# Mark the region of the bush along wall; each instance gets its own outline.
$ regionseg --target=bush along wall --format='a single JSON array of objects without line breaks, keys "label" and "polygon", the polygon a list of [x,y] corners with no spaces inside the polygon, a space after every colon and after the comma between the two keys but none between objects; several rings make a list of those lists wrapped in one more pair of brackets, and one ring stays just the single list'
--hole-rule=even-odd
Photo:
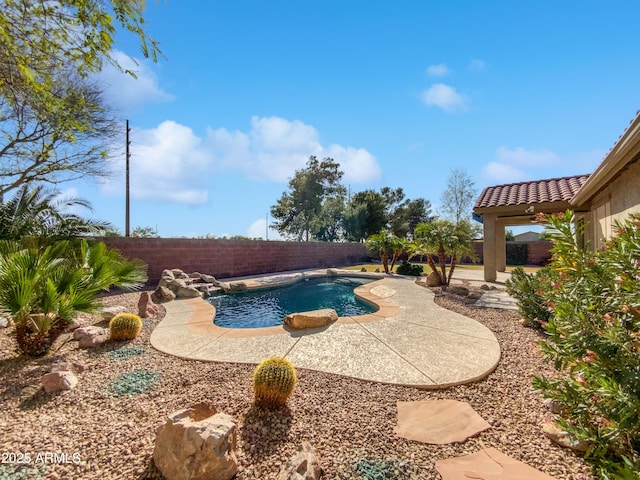
[{"label": "bush along wall", "polygon": [[573,216],[569,211],[565,215],[547,218],[550,224],[549,230],[555,241],[551,267],[558,272],[558,278],[544,295],[552,314],[546,326],[549,339],[541,344],[546,359],[552,362],[559,371],[557,376],[535,378],[534,385],[545,397],[555,400],[561,408],[560,425],[578,439],[590,444],[585,456],[592,461],[601,479],[637,479],[640,468],[640,215],[632,215],[624,224],[616,224],[614,239],[608,242],[600,251],[593,253],[580,249],[576,242]]}]

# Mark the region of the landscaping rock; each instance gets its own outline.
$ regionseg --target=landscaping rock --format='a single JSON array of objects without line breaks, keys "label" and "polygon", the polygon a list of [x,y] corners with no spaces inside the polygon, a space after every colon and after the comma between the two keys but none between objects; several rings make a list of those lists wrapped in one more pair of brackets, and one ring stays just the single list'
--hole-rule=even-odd
[{"label": "landscaping rock", "polygon": [[42,384],[46,393],[68,390],[74,389],[78,382],[76,375],[70,371],[59,371],[57,372],[51,372],[44,375],[41,379]]},{"label": "landscaping rock", "polygon": [[560,404],[556,401],[552,399],[546,399],[542,402],[548,410],[552,413],[555,414],[560,414],[562,410]]},{"label": "landscaping rock", "polygon": [[231,416],[223,413],[218,413],[210,404],[202,403],[186,409],[172,413],[165,424],[158,428],[153,456],[154,464],[166,480],[230,480],[238,470],[236,454],[236,426]]},{"label": "landscaping rock", "polygon": [[359,270],[362,272],[367,272],[367,269],[364,267],[363,267]]},{"label": "landscaping rock", "polygon": [[301,448],[299,446],[298,452],[284,464],[278,475],[277,480],[318,480],[322,474],[322,469],[316,452],[312,445],[308,442],[302,442]]},{"label": "landscaping rock", "polygon": [[158,307],[154,304],[148,291],[146,291],[141,293],[140,298],[138,302],[138,315],[142,318],[147,318],[152,316],[158,313]]},{"label": "landscaping rock", "polygon": [[483,294],[482,292],[469,292],[468,298],[472,300],[477,300],[481,298]]},{"label": "landscaping rock", "polygon": [[568,432],[563,430],[556,422],[551,420],[543,423],[542,428],[543,433],[553,442],[562,447],[567,448],[579,452],[585,452],[588,448],[590,444],[588,441],[580,441],[571,436]]},{"label": "landscaping rock", "polygon": [[161,303],[170,301],[175,300],[176,296],[170,289],[164,286],[158,286],[151,296],[151,298],[154,302]]},{"label": "landscaping rock", "polygon": [[95,326],[78,327],[74,332],[73,339],[79,341],[79,348],[91,348],[107,341],[108,339],[108,331],[103,328]]},{"label": "landscaping rock", "polygon": [[465,297],[469,295],[469,289],[463,286],[459,286],[455,285],[453,286],[449,286],[447,291],[452,294],[454,294],[460,296]]},{"label": "landscaping rock", "polygon": [[126,307],[122,306],[112,306],[108,307],[104,307],[102,310],[102,319],[105,321],[109,321],[116,315],[122,313],[126,313],[127,311]]},{"label": "landscaping rock", "polygon": [[184,287],[177,288],[176,294],[176,298],[180,299],[202,297],[202,293],[196,288],[192,286],[188,286]]},{"label": "landscaping rock", "polygon": [[323,327],[332,323],[338,319],[338,316],[336,311],[332,309],[321,309],[319,310],[293,313],[288,315],[284,318],[284,324],[294,329],[303,329]]},{"label": "landscaping rock", "polygon": [[50,373],[64,372],[69,371],[77,374],[82,372],[85,370],[85,366],[77,362],[73,362],[64,360],[62,360],[52,364],[50,368]]},{"label": "landscaping rock", "polygon": [[6,328],[9,326],[11,318],[5,315],[0,315],[0,328]]},{"label": "landscaping rock", "polygon": [[213,284],[217,286],[218,283],[215,277],[211,275],[203,274],[201,274],[201,278],[203,282]]},{"label": "landscaping rock", "polygon": [[434,272],[430,272],[427,276],[426,281],[426,283],[428,287],[436,287],[441,285],[441,281],[440,276],[438,273]]}]

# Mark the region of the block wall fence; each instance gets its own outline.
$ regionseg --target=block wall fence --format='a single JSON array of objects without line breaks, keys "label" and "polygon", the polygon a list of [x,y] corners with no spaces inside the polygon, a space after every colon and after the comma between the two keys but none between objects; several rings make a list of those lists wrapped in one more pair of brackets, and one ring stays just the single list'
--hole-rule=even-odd
[{"label": "block wall fence", "polygon": [[149,284],[157,283],[163,270],[169,268],[178,268],[188,273],[196,272],[210,274],[220,278],[225,278],[301,269],[337,267],[360,263],[369,259],[363,243],[354,243],[296,242],[206,239],[149,238],[104,237],[95,239],[104,242],[107,246],[117,249],[128,259],[139,258],[148,264]]},{"label": "block wall fence", "polygon": [[[526,242],[510,241],[506,242],[507,254],[509,255],[510,248],[514,248],[518,245],[527,245],[528,258],[527,263],[529,265],[546,265],[551,257],[550,250],[553,244],[549,241],[530,241]],[[475,253],[478,258],[478,263],[482,263],[483,247],[483,242],[474,242],[474,247]]]}]

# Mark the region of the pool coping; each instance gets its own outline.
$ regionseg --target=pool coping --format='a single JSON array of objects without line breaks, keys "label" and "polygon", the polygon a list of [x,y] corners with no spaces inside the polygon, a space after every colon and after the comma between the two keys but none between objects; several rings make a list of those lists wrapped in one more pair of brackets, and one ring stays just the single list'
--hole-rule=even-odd
[{"label": "pool coping", "polygon": [[[284,326],[243,329],[219,327],[213,324],[214,306],[202,298],[179,300],[165,304],[168,313],[152,332],[151,343],[154,348],[177,357],[194,360],[256,364],[268,356],[288,357],[297,368],[306,368],[374,382],[433,389],[477,381],[489,375],[497,366],[501,352],[497,340],[491,331],[474,320],[438,306],[433,301],[434,294],[430,290],[415,284],[415,279],[396,275],[378,275],[378,280],[355,288],[358,296],[379,306],[379,310],[370,314],[340,318],[328,326],[310,329],[294,330]],[[301,275],[327,276],[327,269],[307,272],[285,273],[277,281],[290,283],[299,280]],[[264,288],[276,282],[273,275],[240,280],[249,287]],[[361,276],[365,272],[348,271],[348,276]]]}]

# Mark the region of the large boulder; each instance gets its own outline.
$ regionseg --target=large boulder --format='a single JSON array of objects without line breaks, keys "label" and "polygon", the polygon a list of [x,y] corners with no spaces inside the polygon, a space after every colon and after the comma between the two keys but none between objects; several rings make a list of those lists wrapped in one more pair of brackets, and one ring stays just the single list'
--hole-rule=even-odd
[{"label": "large boulder", "polygon": [[336,311],[332,309],[321,309],[319,310],[293,313],[288,315],[284,318],[284,324],[294,329],[303,329],[323,327],[332,323],[338,319],[338,316]]},{"label": "large boulder", "polygon": [[316,452],[309,442],[303,442],[297,453],[283,465],[278,475],[277,480],[318,480],[322,474],[322,469]]},{"label": "large boulder", "polygon": [[142,318],[147,318],[152,316],[158,313],[158,307],[154,303],[149,292],[145,291],[141,293],[138,303],[138,315]]},{"label": "large boulder", "polygon": [[441,279],[440,275],[436,272],[431,271],[433,272],[430,272],[426,279],[426,285],[429,287],[436,287],[441,285]]},{"label": "large boulder", "polygon": [[151,298],[154,302],[159,303],[169,302],[176,299],[176,294],[169,289],[165,286],[159,285],[156,289],[151,296]]},{"label": "large boulder", "polygon": [[161,277],[158,286],[168,287],[169,284],[176,278],[172,270],[164,269],[161,275]]},{"label": "large boulder", "polygon": [[223,413],[216,413],[215,408],[205,402],[170,414],[165,425],[158,428],[153,457],[155,465],[166,480],[230,480],[237,472],[236,444],[237,440],[236,426],[231,416]]}]

